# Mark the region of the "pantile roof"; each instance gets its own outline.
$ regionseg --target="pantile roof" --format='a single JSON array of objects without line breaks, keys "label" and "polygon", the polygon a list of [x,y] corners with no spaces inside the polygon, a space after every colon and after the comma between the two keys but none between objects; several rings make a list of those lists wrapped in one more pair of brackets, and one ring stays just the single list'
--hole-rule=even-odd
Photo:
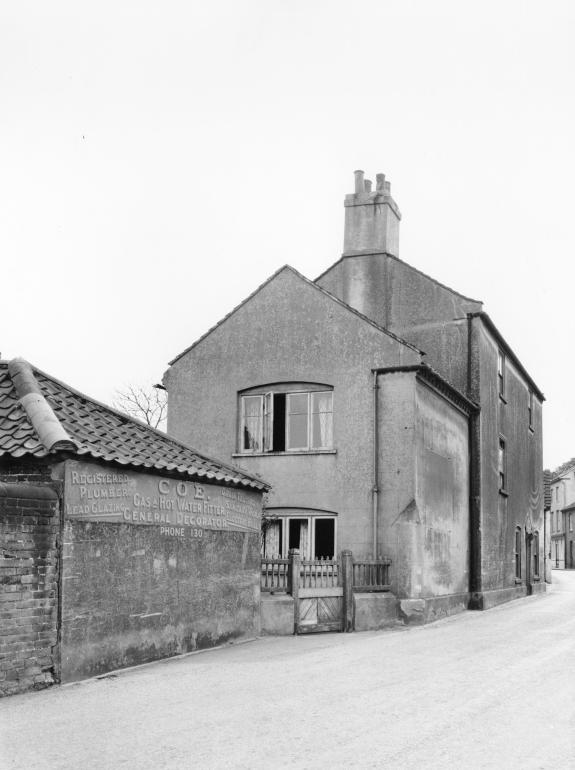
[{"label": "pantile roof", "polygon": [[205,481],[215,481],[235,486],[265,490],[270,488],[265,482],[234,467],[214,460],[141,422],[92,399],[33,367],[21,358],[10,361],[0,361],[0,456],[41,458],[62,452],[87,459],[91,458],[133,467],[167,471]]}]

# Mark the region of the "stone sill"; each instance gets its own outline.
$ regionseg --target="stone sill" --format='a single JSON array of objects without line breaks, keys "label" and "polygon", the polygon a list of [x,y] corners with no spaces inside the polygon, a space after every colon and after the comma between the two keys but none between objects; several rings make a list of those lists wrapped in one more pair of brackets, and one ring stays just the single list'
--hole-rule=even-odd
[{"label": "stone sill", "polygon": [[499,494],[505,497],[507,497],[509,496],[509,492],[507,490],[503,489],[499,489]]},{"label": "stone sill", "polygon": [[337,450],[296,450],[292,451],[287,451],[251,453],[232,453],[232,458],[268,457],[279,457],[309,455],[333,455],[337,454]]}]

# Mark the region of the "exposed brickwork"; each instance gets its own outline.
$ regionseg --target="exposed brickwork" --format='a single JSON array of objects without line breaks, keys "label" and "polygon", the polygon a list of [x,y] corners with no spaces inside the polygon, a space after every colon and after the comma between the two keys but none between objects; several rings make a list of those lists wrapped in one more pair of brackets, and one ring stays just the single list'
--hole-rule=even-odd
[{"label": "exposed brickwork", "polygon": [[56,493],[47,487],[2,483],[0,487],[0,695],[8,695],[30,689],[40,689],[57,681],[58,550],[59,510]]}]

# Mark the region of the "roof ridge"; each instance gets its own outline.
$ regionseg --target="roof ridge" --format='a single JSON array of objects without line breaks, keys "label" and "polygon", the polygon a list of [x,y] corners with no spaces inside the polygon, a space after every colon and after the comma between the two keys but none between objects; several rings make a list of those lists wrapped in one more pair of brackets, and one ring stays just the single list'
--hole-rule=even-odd
[{"label": "roof ridge", "polygon": [[384,251],[375,251],[369,250],[362,252],[344,252],[340,258],[321,273],[314,281],[319,280],[344,259],[361,256],[382,255],[389,257],[406,266],[428,279],[439,286],[467,301],[483,305],[483,301],[469,297],[441,282],[432,276],[428,274],[395,255]]},{"label": "roof ridge", "polygon": [[377,323],[333,294],[328,290],[309,279],[289,264],[285,264],[270,276],[230,311],[189,346],[167,363],[170,367],[195,347],[226,321],[237,311],[254,297],[262,289],[282,272],[288,270],[315,289],[320,291],[334,301],[374,327],[397,341],[424,356],[424,352],[419,349],[414,345]]},{"label": "roof ridge", "polygon": [[29,362],[22,358],[14,358],[8,364],[8,370],[17,395],[22,406],[40,441],[49,452],[60,449],[78,449],[78,444],[68,434],[42,392]]}]

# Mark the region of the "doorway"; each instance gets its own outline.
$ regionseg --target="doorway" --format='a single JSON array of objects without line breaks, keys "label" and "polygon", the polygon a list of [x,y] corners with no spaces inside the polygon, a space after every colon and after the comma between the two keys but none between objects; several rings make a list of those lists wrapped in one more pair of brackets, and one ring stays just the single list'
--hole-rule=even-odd
[{"label": "doorway", "polygon": [[526,582],[527,596],[532,595],[533,591],[532,574],[532,548],[533,534],[526,534]]}]

